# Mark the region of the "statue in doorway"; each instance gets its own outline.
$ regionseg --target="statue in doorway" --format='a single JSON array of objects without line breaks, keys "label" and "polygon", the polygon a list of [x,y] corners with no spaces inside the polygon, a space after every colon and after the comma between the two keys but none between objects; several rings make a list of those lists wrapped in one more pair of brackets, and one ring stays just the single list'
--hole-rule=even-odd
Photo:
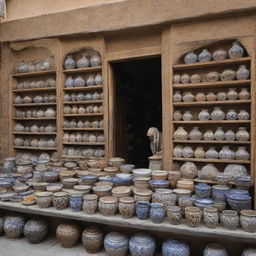
[{"label": "statue in doorway", "polygon": [[153,155],[157,155],[161,154],[162,148],[162,135],[160,131],[156,127],[152,127],[148,129],[147,136],[149,137],[150,143],[150,148],[152,152]]}]

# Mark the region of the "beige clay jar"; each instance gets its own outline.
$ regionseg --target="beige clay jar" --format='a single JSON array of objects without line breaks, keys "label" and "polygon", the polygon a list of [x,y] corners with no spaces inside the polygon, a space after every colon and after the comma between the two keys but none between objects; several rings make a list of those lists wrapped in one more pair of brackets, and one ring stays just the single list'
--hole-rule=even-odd
[{"label": "beige clay jar", "polygon": [[182,118],[182,114],[180,110],[175,110],[173,116],[173,120],[176,121],[180,121]]},{"label": "beige clay jar", "polygon": [[247,88],[242,88],[238,95],[239,99],[242,100],[246,100],[250,99],[250,94]]},{"label": "beige clay jar", "polygon": [[174,133],[174,139],[177,140],[187,140],[188,138],[188,134],[185,130],[184,127],[179,127]]},{"label": "beige clay jar", "polygon": [[199,159],[203,159],[205,156],[205,151],[203,147],[197,147],[194,152],[194,154],[195,158]]},{"label": "beige clay jar", "polygon": [[196,74],[198,73],[191,75],[190,78],[190,82],[193,83],[200,83],[202,79],[200,74]]},{"label": "beige clay jar", "polygon": [[198,92],[195,96],[195,100],[198,101],[205,101],[206,99],[206,95],[202,92]]},{"label": "beige clay jar", "polygon": [[207,101],[216,101],[217,97],[213,92],[209,92],[206,96]]}]

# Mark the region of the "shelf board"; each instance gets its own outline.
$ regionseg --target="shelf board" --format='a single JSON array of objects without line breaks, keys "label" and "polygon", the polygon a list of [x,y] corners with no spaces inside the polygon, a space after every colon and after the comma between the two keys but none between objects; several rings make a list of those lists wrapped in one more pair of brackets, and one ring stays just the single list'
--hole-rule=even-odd
[{"label": "shelf board", "polygon": [[81,131],[102,131],[105,129],[101,128],[63,128],[63,130],[72,131],[76,131],[74,130]]},{"label": "shelf board", "polygon": [[173,143],[191,144],[249,144],[252,142],[248,141],[217,141],[213,140],[215,141],[198,140],[173,140]]},{"label": "shelf board", "polygon": [[62,116],[67,117],[80,117],[95,116],[103,116],[103,113],[88,113],[84,114],[65,114]]},{"label": "shelf board", "polygon": [[91,223],[95,223],[131,229],[158,232],[158,231],[175,234],[185,234],[189,236],[200,237],[207,237],[211,238],[215,237],[219,239],[226,239],[238,241],[243,241],[247,242],[256,243],[256,237],[254,233],[249,233],[244,231],[240,228],[233,230],[228,230],[218,225],[215,229],[211,229],[202,224],[195,228],[189,226],[185,224],[185,220],[183,219],[181,225],[172,225],[168,222],[167,218],[161,223],[153,223],[150,219],[144,220],[140,220],[135,216],[130,219],[123,219],[120,214],[116,214],[112,216],[104,216],[97,212],[95,214],[91,215],[86,214],[84,211],[74,212],[69,208],[62,210],[57,210],[53,207],[45,208],[40,208],[36,205],[30,206],[24,206],[19,203],[11,202],[0,202],[0,209],[19,212],[24,213],[28,213],[37,215],[61,218],[86,222]]},{"label": "shelf board", "polygon": [[187,124],[207,124],[205,125],[214,124],[238,124],[247,123],[251,123],[251,120],[218,120],[220,121],[212,120],[203,121],[197,120],[194,120],[190,121],[173,121],[174,124],[182,124],[180,125]]},{"label": "shelf board", "polygon": [[86,101],[75,101],[63,102],[64,105],[69,105],[84,104],[102,104],[103,102],[103,100],[88,100]]},{"label": "shelf board", "polygon": [[173,70],[185,70],[196,69],[212,67],[218,66],[222,66],[229,65],[246,63],[250,62],[251,58],[249,57],[241,57],[243,58],[235,59],[228,59],[217,61],[202,62],[198,62],[190,64],[181,64],[173,65]]},{"label": "shelf board", "polygon": [[13,104],[14,107],[27,107],[31,106],[35,107],[40,106],[50,106],[58,104],[55,102],[48,102],[46,103],[33,103],[17,104]]},{"label": "shelf board", "polygon": [[215,105],[221,105],[238,104],[250,104],[251,102],[251,100],[225,100],[223,101],[204,101],[186,102],[177,102],[173,103],[173,106],[178,107],[189,107],[198,106]]},{"label": "shelf board", "polygon": [[63,88],[64,91],[77,91],[90,90],[103,89],[103,86],[101,85],[96,85],[94,86],[89,86],[79,87],[67,88]]},{"label": "shelf board", "polygon": [[52,150],[56,151],[58,149],[54,147],[55,148],[49,147],[51,148],[45,147],[46,148],[41,147],[37,147],[23,146],[13,146],[13,148],[18,149],[34,150],[41,150],[45,151]]},{"label": "shelf board", "polygon": [[102,66],[96,66],[96,67],[80,68],[75,69],[71,69],[63,70],[63,73],[70,74],[85,73],[91,72],[100,71],[102,70]]},{"label": "shelf board", "polygon": [[48,91],[56,91],[56,87],[44,87],[42,88],[35,88],[19,89],[13,89],[12,92],[14,93],[18,93],[33,92]]},{"label": "shelf board", "polygon": [[32,120],[56,120],[56,117],[53,117],[49,118],[51,117],[36,118],[30,117],[32,118],[13,118],[13,120],[22,120],[26,121],[27,119],[27,121]]},{"label": "shelf board", "polygon": [[68,145],[79,145],[83,146],[81,145],[96,146],[104,146],[105,144],[104,142],[100,143],[102,142],[64,142],[61,144]]},{"label": "shelf board", "polygon": [[249,160],[238,160],[222,159],[205,159],[189,158],[173,158],[173,161],[184,161],[199,162],[216,163],[230,163],[245,164],[249,164],[252,162]]},{"label": "shelf board", "polygon": [[12,77],[16,78],[23,77],[31,77],[36,76],[51,75],[56,74],[56,71],[54,70],[49,70],[45,71],[41,71],[31,72],[22,73],[12,74]]},{"label": "shelf board", "polygon": [[55,135],[58,133],[56,132],[13,132],[13,134],[18,135],[41,135],[39,136],[43,135],[41,136],[46,135],[44,136],[51,135]]},{"label": "shelf board", "polygon": [[204,88],[208,88],[225,87],[242,87],[246,85],[250,85],[251,81],[252,80],[233,80],[231,81],[225,81],[207,82],[195,83],[177,84],[173,84],[173,88],[176,89],[188,89],[197,88],[201,89]]}]

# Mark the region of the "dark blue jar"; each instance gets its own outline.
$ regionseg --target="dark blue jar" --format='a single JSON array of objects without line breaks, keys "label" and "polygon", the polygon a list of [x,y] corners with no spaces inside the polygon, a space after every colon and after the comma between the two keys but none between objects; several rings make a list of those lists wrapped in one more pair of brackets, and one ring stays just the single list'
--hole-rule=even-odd
[{"label": "dark blue jar", "polygon": [[150,204],[149,202],[139,201],[136,204],[136,215],[139,219],[143,220],[148,219],[150,210]]}]

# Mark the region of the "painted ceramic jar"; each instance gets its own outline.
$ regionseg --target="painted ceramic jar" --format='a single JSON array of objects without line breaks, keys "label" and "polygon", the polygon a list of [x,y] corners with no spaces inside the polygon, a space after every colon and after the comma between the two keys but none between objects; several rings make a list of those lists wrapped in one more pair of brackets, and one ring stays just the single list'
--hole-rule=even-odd
[{"label": "painted ceramic jar", "polygon": [[230,187],[223,185],[214,185],[212,188],[212,196],[213,200],[218,202],[223,201],[225,201],[225,194],[227,190],[228,192],[229,188]]},{"label": "painted ceramic jar", "polygon": [[39,208],[47,208],[51,206],[52,200],[52,193],[50,192],[41,192],[36,194],[36,201]]},{"label": "painted ceramic jar", "polygon": [[231,150],[229,146],[222,146],[222,148],[219,153],[219,158],[222,159],[235,159],[235,152],[232,150]]},{"label": "painted ceramic jar", "polygon": [[209,147],[209,148],[205,153],[205,158],[208,159],[218,159],[218,153],[215,148],[216,147]]},{"label": "painted ceramic jar", "polygon": [[198,58],[199,62],[206,62],[211,61],[212,57],[210,52],[206,49],[201,50],[203,51],[198,55]]},{"label": "painted ceramic jar", "polygon": [[207,245],[203,252],[203,256],[229,256],[228,252],[226,250],[222,245],[216,244],[215,244],[212,243]]},{"label": "painted ceramic jar", "polygon": [[87,78],[86,82],[87,86],[94,86],[95,85],[95,81],[93,76],[91,75]]},{"label": "painted ceramic jar", "polygon": [[194,152],[194,157],[198,159],[203,159],[205,156],[205,151],[203,147],[197,147]]},{"label": "painted ceramic jar", "polygon": [[239,45],[237,41],[236,41],[232,43],[232,47],[228,50],[228,54],[231,59],[235,59],[243,57],[244,51],[244,49]]},{"label": "painted ceramic jar", "polygon": [[184,94],[183,92],[182,98],[183,102],[193,102],[195,98],[195,96],[190,92],[185,92]]},{"label": "painted ceramic jar", "polygon": [[255,233],[256,231],[256,211],[252,210],[242,210],[240,213],[240,223],[242,227],[243,230],[247,232]]},{"label": "painted ceramic jar", "polygon": [[215,141],[216,140],[217,140],[221,141],[225,139],[225,133],[222,128],[223,127],[217,127],[217,129],[214,134]]},{"label": "painted ceramic jar", "polygon": [[232,210],[224,210],[220,215],[220,220],[223,227],[229,230],[234,230],[238,228],[239,224],[239,218],[238,213]]},{"label": "painted ceramic jar", "polygon": [[219,80],[220,78],[220,74],[217,72],[209,72],[206,76],[206,80],[209,82],[215,82]]},{"label": "painted ceramic jar", "polygon": [[65,87],[67,88],[71,88],[74,87],[74,81],[72,77],[70,76],[66,79],[65,83]]},{"label": "painted ceramic jar", "polygon": [[159,223],[163,222],[163,221],[165,217],[165,212],[163,203],[151,203],[150,213],[150,217],[151,221],[155,223]]},{"label": "painted ceramic jar", "polygon": [[173,152],[173,156],[177,158],[183,157],[182,156],[182,152],[183,146],[178,145],[174,147]]},{"label": "painted ceramic jar", "polygon": [[226,59],[227,55],[227,51],[222,49],[218,49],[214,51],[212,55],[213,60],[218,61]]},{"label": "painted ceramic jar", "polygon": [[182,96],[180,91],[175,91],[173,97],[173,101],[176,102],[181,102],[182,100]]},{"label": "painted ceramic jar", "polygon": [[224,120],[225,118],[225,114],[221,109],[220,107],[214,107],[214,109],[211,114],[211,119],[214,120]]},{"label": "painted ceramic jar", "polygon": [[186,207],[185,210],[185,215],[187,223],[188,226],[193,227],[198,227],[200,225],[202,218],[202,211],[197,207]]},{"label": "painted ceramic jar", "polygon": [[135,212],[135,199],[132,197],[124,197],[119,199],[119,204],[118,208],[120,213],[122,217],[122,218],[127,219],[132,218]]},{"label": "painted ceramic jar", "polygon": [[68,193],[64,192],[57,192],[53,194],[52,198],[53,206],[58,210],[59,210],[67,208],[69,199]]},{"label": "painted ceramic jar", "polygon": [[227,93],[227,99],[230,100],[237,100],[238,99],[238,95],[237,91],[233,88],[229,88],[228,92]]},{"label": "painted ceramic jar", "polygon": [[180,110],[175,110],[173,116],[173,120],[176,121],[180,121],[182,118],[182,114]]},{"label": "painted ceramic jar", "polygon": [[181,167],[180,169],[181,175],[184,178],[192,179],[196,177],[197,175],[197,166],[192,162],[185,162]]},{"label": "painted ceramic jar", "polygon": [[240,110],[238,114],[238,119],[241,120],[249,120],[250,116],[250,114],[245,110]]},{"label": "painted ceramic jar", "polygon": [[83,209],[86,214],[94,214],[97,208],[98,204],[98,196],[93,194],[88,194],[90,195],[84,195]]},{"label": "painted ceramic jar", "polygon": [[250,99],[250,93],[247,88],[242,88],[238,95],[239,99],[242,100],[246,100]]},{"label": "painted ceramic jar", "polygon": [[205,93],[201,92],[198,92],[195,96],[195,100],[200,102],[201,101],[206,101],[206,97]]},{"label": "painted ceramic jar", "polygon": [[189,139],[192,140],[201,140],[203,136],[200,130],[199,131],[199,127],[192,127],[194,128],[190,131],[189,135]]},{"label": "painted ceramic jar", "polygon": [[94,226],[90,226],[90,227],[85,228],[83,232],[82,233],[82,242],[85,248],[88,253],[98,253],[101,249],[103,242],[103,232],[98,228]]},{"label": "painted ceramic jar", "polygon": [[205,121],[210,120],[210,116],[211,117],[208,111],[208,109],[203,109],[203,111],[202,109],[198,115],[198,119],[202,121]]},{"label": "painted ceramic jar", "polygon": [[170,240],[164,240],[162,247],[162,252],[163,256],[190,256],[190,250],[189,246],[186,242],[175,240],[168,239]]},{"label": "painted ceramic jar", "polygon": [[4,231],[5,233],[8,238],[17,238],[22,234],[25,223],[25,218],[21,216],[6,216],[4,222],[4,227],[3,225]]},{"label": "painted ceramic jar", "polygon": [[63,223],[59,225],[58,226],[56,230],[56,235],[58,240],[61,244],[62,247],[66,248],[70,248],[74,246],[78,241],[80,237],[80,230],[78,225],[77,224],[69,223]]},{"label": "painted ceramic jar", "polygon": [[239,80],[244,80],[248,79],[250,75],[250,71],[246,68],[246,65],[240,65],[236,73],[236,79]]},{"label": "painted ceramic jar", "polygon": [[207,180],[216,180],[216,178],[219,172],[217,168],[212,164],[206,164],[206,165],[202,167],[201,171],[198,173],[199,177],[199,178]]},{"label": "painted ceramic jar", "polygon": [[86,55],[83,55],[76,63],[77,67],[80,68],[85,68],[89,67],[89,60]]},{"label": "painted ceramic jar", "polygon": [[129,246],[129,237],[126,235],[122,233],[116,232],[111,232],[106,235],[104,239],[104,248],[108,255],[111,256],[125,256],[128,250]]},{"label": "painted ceramic jar", "polygon": [[190,76],[190,82],[193,83],[200,83],[202,79],[201,75],[197,73],[193,74]]},{"label": "painted ceramic jar", "polygon": [[111,216],[115,214],[118,208],[118,198],[113,196],[107,196],[105,197],[101,197],[99,200],[99,205],[98,203],[99,211],[100,211],[102,215],[109,216]]},{"label": "painted ceramic jar", "polygon": [[90,63],[92,67],[96,66],[100,66],[101,64],[101,56],[100,58],[99,54],[94,54],[90,59]]},{"label": "painted ceramic jar", "polygon": [[173,79],[173,83],[175,84],[179,84],[181,81],[181,75],[179,74],[174,74]]},{"label": "painted ceramic jar", "polygon": [[235,139],[235,134],[233,130],[228,130],[227,132],[226,130],[224,137],[226,141],[234,141]]},{"label": "painted ceramic jar", "polygon": [[167,216],[170,223],[170,224],[175,225],[179,225],[181,222],[182,217],[181,208],[177,206],[169,206],[167,209]]},{"label": "painted ceramic jar", "polygon": [[189,195],[184,195],[186,196],[179,196],[178,201],[178,206],[179,206],[181,210],[181,214],[184,215],[185,215],[185,209],[186,207],[190,207],[194,205],[195,199]]},{"label": "painted ceramic jar", "polygon": [[208,208],[204,208],[203,213],[204,224],[209,228],[216,228],[218,224],[219,220],[219,216],[218,209],[214,207],[206,207]]},{"label": "painted ceramic jar", "polygon": [[215,95],[213,92],[209,92],[208,94],[207,92],[206,99],[208,101],[216,101],[217,99],[216,93]]},{"label": "painted ceramic jar", "polygon": [[223,91],[219,91],[221,92],[218,92],[216,96],[218,101],[223,101],[227,99],[227,93]]},{"label": "painted ceramic jar", "polygon": [[182,116],[183,121],[188,121],[193,120],[193,116],[190,111],[185,111],[183,115]]},{"label": "painted ceramic jar", "polygon": [[235,159],[240,160],[248,160],[250,159],[250,155],[246,149],[246,147],[238,147],[238,149],[235,154]]},{"label": "painted ceramic jar", "polygon": [[209,184],[201,183],[197,183],[195,186],[195,193],[198,198],[210,198],[211,196],[211,186],[207,185]]},{"label": "painted ceramic jar", "polygon": [[150,211],[150,203],[148,202],[142,201],[138,201],[136,204],[136,215],[139,219],[143,220],[148,219]]},{"label": "painted ceramic jar", "polygon": [[145,256],[145,255],[149,256],[153,256],[155,253],[156,247],[156,243],[154,239],[154,238],[149,235],[142,233],[138,233],[134,235],[133,235],[130,240],[129,243],[129,248],[131,255],[132,256]]},{"label": "painted ceramic jar", "polygon": [[102,78],[102,77],[100,73],[97,73],[97,74],[94,79],[96,85],[102,85],[102,81],[103,83]]},{"label": "painted ceramic jar", "polygon": [[184,127],[178,127],[178,128],[174,133],[174,139],[177,140],[187,140],[188,138],[188,134],[185,130]]},{"label": "painted ceramic jar", "polygon": [[204,133],[203,138],[203,139],[207,141],[211,141],[215,139],[214,134],[212,130],[208,130]]},{"label": "painted ceramic jar", "polygon": [[182,157],[187,158],[193,158],[194,154],[193,148],[190,146],[185,146],[184,148],[183,146],[182,153]]},{"label": "painted ceramic jar", "polygon": [[235,134],[237,140],[240,141],[248,141],[250,139],[250,135],[246,128],[247,127],[239,127],[237,132],[236,135]]},{"label": "painted ceramic jar", "polygon": [[222,82],[223,81],[230,81],[235,79],[236,75],[236,71],[235,71],[231,69],[227,69],[223,71],[220,76]]},{"label": "painted ceramic jar", "polygon": [[226,119],[229,120],[237,120],[238,119],[238,115],[236,111],[234,109],[230,109],[230,111],[229,109],[226,115]]},{"label": "painted ceramic jar", "polygon": [[189,83],[190,79],[190,75],[186,73],[185,73],[181,75],[181,82],[184,84]]},{"label": "painted ceramic jar", "polygon": [[187,53],[184,57],[184,62],[187,64],[189,64],[197,62],[198,58],[197,54],[194,53],[194,52],[191,52]]},{"label": "painted ceramic jar", "polygon": [[85,86],[86,83],[84,79],[80,76],[78,76],[78,77],[74,79],[74,87],[81,87]]},{"label": "painted ceramic jar", "polygon": [[165,211],[169,206],[172,206],[176,204],[177,198],[176,194],[173,193],[172,190],[168,189],[158,188],[160,189],[156,189],[152,196],[152,202],[158,203],[162,203],[164,206]]},{"label": "painted ceramic jar", "polygon": [[83,202],[83,198],[82,194],[71,194],[69,198],[69,203],[72,210],[72,211],[77,212],[82,210]]},{"label": "painted ceramic jar", "polygon": [[27,221],[24,227],[23,231],[24,235],[28,240],[30,243],[35,244],[39,243],[42,241],[43,241],[47,234],[48,230],[48,226],[46,222],[42,220],[33,219],[28,221]]},{"label": "painted ceramic jar", "polygon": [[177,179],[178,181],[181,177],[181,172],[179,171],[170,171],[168,174],[168,179],[170,183],[171,187],[174,187],[172,188],[176,187]]}]

